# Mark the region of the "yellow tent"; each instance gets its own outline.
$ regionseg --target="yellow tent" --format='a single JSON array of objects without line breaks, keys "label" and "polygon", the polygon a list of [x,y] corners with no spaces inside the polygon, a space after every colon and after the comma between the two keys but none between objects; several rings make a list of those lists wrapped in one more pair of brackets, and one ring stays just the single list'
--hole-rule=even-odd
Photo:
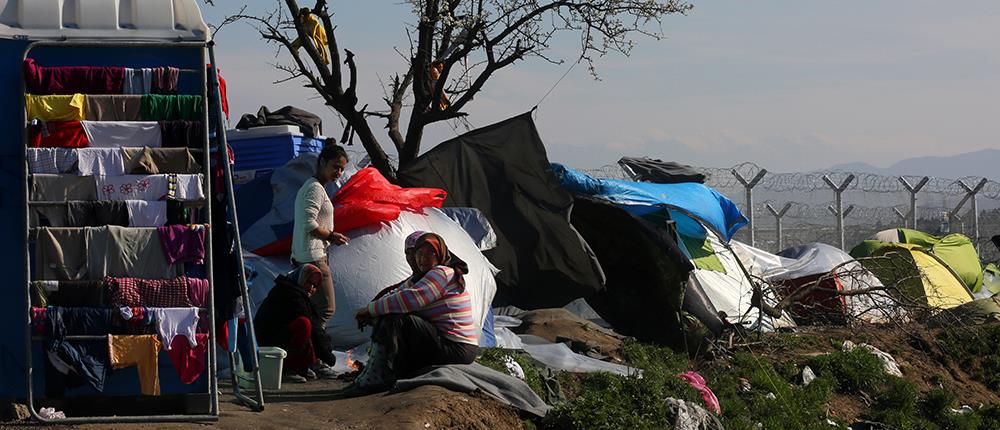
[{"label": "yellow tent", "polygon": [[874,273],[891,291],[903,303],[926,305],[933,308],[948,309],[973,301],[973,297],[971,292],[954,272],[937,257],[922,250],[919,246],[902,243],[884,245],[869,256],[860,260],[864,266]]}]

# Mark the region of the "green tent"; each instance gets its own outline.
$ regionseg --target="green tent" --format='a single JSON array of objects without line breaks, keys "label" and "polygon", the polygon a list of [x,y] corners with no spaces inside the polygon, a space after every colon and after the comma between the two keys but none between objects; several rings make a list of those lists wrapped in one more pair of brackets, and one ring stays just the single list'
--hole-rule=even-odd
[{"label": "green tent", "polygon": [[939,237],[915,230],[899,228],[877,233],[869,240],[863,242],[852,250],[850,254],[856,258],[869,256],[884,247],[894,244],[909,244],[936,257],[951,269],[970,291],[979,292],[983,284],[983,269],[974,245],[968,237],[957,233]]}]

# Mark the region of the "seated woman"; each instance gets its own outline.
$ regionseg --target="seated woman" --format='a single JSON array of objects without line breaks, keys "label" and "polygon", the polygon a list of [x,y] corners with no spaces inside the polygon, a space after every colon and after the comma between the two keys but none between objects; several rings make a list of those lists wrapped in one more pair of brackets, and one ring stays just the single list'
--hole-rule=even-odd
[{"label": "seated woman", "polygon": [[417,370],[431,365],[468,364],[474,361],[478,348],[478,333],[472,314],[472,301],[466,289],[463,275],[468,272],[467,264],[449,252],[443,238],[434,233],[418,232],[407,238],[407,259],[414,272],[407,280],[382,292],[367,306],[357,311],[355,316],[361,326],[374,322],[373,343],[384,348],[392,379],[407,377]]},{"label": "seated woman", "polygon": [[288,273],[280,275],[275,279],[275,285],[261,304],[254,319],[254,326],[259,346],[274,346],[284,349],[287,353],[284,363],[284,379],[291,382],[305,382],[316,377],[331,378],[336,376],[331,366],[335,363],[332,342],[321,322],[321,313],[310,299],[322,282],[323,275],[319,268],[311,264],[305,264]]}]

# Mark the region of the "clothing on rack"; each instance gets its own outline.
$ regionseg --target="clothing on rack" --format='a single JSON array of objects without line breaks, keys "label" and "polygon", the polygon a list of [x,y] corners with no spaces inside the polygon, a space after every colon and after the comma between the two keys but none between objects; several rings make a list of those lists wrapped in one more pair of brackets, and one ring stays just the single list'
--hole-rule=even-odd
[{"label": "clothing on rack", "polygon": [[108,351],[111,365],[115,368],[122,368],[137,365],[142,395],[160,395],[160,388],[158,374],[158,355],[161,344],[155,335],[129,336],[122,336],[108,335]]},{"label": "clothing on rack", "polygon": [[105,277],[103,281],[109,304],[118,307],[125,306],[129,307],[138,306],[175,308],[173,307],[193,307],[190,297],[190,288],[191,284],[201,280],[184,276],[170,279],[145,279],[126,277]]},{"label": "clothing on rack", "polygon": [[102,279],[108,276],[117,277],[131,277],[153,279],[172,279],[179,275],[177,266],[167,261],[160,243],[160,238],[154,228],[131,228],[115,226],[86,227],[86,240],[89,253],[88,262],[90,279]]},{"label": "clothing on rack", "polygon": [[81,335],[104,335],[116,332],[116,310],[105,308],[69,307],[60,307],[54,306],[48,308],[46,321],[51,339],[60,340],[66,336]]},{"label": "clothing on rack", "polygon": [[90,95],[85,98],[85,109],[86,117],[81,119],[93,121],[139,121],[141,116],[142,95],[119,95]]},{"label": "clothing on rack", "polygon": [[121,91],[125,75],[125,67],[87,66],[39,66],[32,57],[24,60],[25,85],[29,93],[36,94],[71,94],[75,93],[98,94],[113,94]]},{"label": "clothing on rack", "polygon": [[81,125],[89,142],[89,147],[94,148],[158,147],[162,146],[162,139],[159,124],[153,121],[80,121]]},{"label": "clothing on rack", "polygon": [[162,174],[154,175],[94,176],[99,198],[103,200],[145,200],[150,201],[166,199],[170,200],[195,201],[203,199],[204,195],[201,185],[201,174],[194,175],[180,174]]},{"label": "clothing on rack", "polygon": [[122,148],[126,166],[126,171],[130,174],[195,174],[201,172],[201,167],[195,160],[188,148],[145,148]]},{"label": "clothing on rack", "polygon": [[188,294],[190,305],[196,307],[208,307],[208,300],[209,284],[207,279],[195,278],[186,278],[188,283]]},{"label": "clothing on rack", "polygon": [[32,305],[41,307],[48,306],[75,307],[104,307],[104,284],[100,281],[86,280],[88,281],[32,281]]},{"label": "clothing on rack", "polygon": [[37,237],[35,247],[35,275],[38,280],[84,280],[89,273],[87,265],[88,245],[84,229],[78,228],[55,228],[39,227],[37,231]]},{"label": "clothing on rack", "polygon": [[190,347],[197,347],[197,339],[195,335],[199,318],[199,309],[192,307],[174,307],[172,308],[149,308],[149,311],[153,314],[159,335],[165,348],[170,348],[175,336],[184,335],[187,339]]},{"label": "clothing on rack", "polygon": [[167,354],[171,361],[182,383],[186,384],[190,384],[196,381],[207,368],[207,351],[210,344],[208,338],[208,334],[200,333],[195,335],[196,339],[196,346],[192,347],[185,334],[175,337],[167,350]]},{"label": "clothing on rack", "polygon": [[93,178],[73,175],[41,174],[33,174],[31,178],[31,201],[38,201],[92,200],[97,200],[97,189]]},{"label": "clothing on rack", "polygon": [[176,92],[179,76],[179,69],[174,67],[160,67],[152,69],[152,92],[160,94],[171,94]]},{"label": "clothing on rack", "polygon": [[29,146],[37,148],[45,147],[62,148],[70,148],[87,147],[90,143],[81,125],[81,121],[33,121],[30,127],[30,141]]},{"label": "clothing on rack", "polygon": [[125,200],[124,202],[126,206],[129,220],[129,226],[134,227],[157,227],[162,226],[167,223],[167,202],[161,201]]},{"label": "clothing on rack", "polygon": [[205,141],[205,128],[203,121],[174,120],[172,121],[159,121],[162,138],[162,146],[167,147],[203,148]]},{"label": "clothing on rack", "polygon": [[41,95],[25,94],[25,106],[28,120],[37,119],[47,121],[77,121],[87,119],[85,114],[86,98],[83,94],[61,95]]},{"label": "clothing on rack", "polygon": [[78,159],[78,154],[76,150],[71,148],[46,147],[44,148],[27,148],[26,153],[29,166],[29,172],[34,173],[39,173],[58,174],[71,172],[76,167]]},{"label": "clothing on rack", "polygon": [[124,73],[125,76],[123,84],[122,93],[127,94],[145,94],[151,92],[153,80],[152,68],[125,68]]},{"label": "clothing on rack", "polygon": [[182,119],[185,120],[197,120],[201,119],[203,104],[202,96],[198,95],[169,95],[147,94],[142,96],[141,103],[140,117],[145,121],[165,121]]},{"label": "clothing on rack", "polygon": [[79,176],[120,176],[125,174],[125,164],[122,150],[119,148],[79,148],[73,150],[77,152],[77,172]]},{"label": "clothing on rack", "polygon": [[205,256],[205,241],[206,227],[203,225],[170,225],[156,228],[157,230],[166,260],[172,264],[183,262],[188,262],[197,264],[201,264]]},{"label": "clothing on rack", "polygon": [[67,201],[66,206],[67,215],[65,227],[96,227],[105,225],[130,226],[130,220],[128,211],[125,202],[119,201]]},{"label": "clothing on rack", "polygon": [[76,387],[86,383],[99,392],[103,391],[106,379],[110,370],[108,360],[107,345],[105,341],[54,340],[46,347],[45,386],[46,395],[55,397],[64,394],[66,388]]}]

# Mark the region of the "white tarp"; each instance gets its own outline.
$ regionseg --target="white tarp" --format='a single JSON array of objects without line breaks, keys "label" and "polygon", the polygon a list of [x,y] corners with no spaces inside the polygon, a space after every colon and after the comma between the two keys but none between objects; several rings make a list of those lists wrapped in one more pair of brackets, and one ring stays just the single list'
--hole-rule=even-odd
[{"label": "white tarp", "polygon": [[[337,347],[352,347],[365,342],[370,336],[370,329],[358,331],[353,312],[367,304],[382,289],[402,281],[412,273],[405,260],[404,240],[413,231],[429,231],[441,235],[453,253],[468,263],[470,271],[465,277],[466,287],[472,297],[474,317],[480,329],[496,291],[495,274],[497,270],[479,250],[478,246],[460,226],[437,209],[428,208],[422,214],[403,212],[397,221],[356,229],[346,233],[350,240],[348,245],[330,248],[329,259],[335,285],[336,313],[326,327]],[[274,277],[292,268],[285,258],[266,258],[251,256],[246,260],[252,271],[251,298],[256,309],[273,285]]]}]

